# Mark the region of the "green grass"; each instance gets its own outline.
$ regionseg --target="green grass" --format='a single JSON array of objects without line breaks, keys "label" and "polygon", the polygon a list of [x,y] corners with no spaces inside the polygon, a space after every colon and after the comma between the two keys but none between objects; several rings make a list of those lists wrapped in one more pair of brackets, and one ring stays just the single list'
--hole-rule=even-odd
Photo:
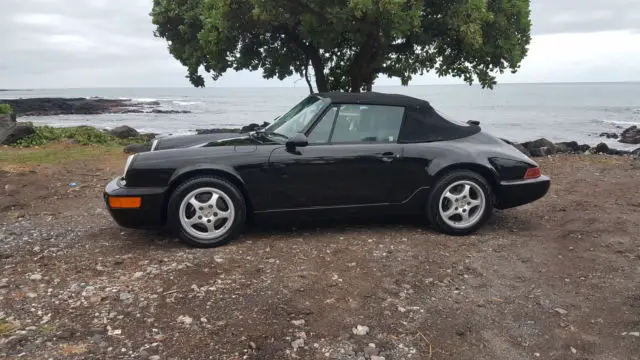
[{"label": "green grass", "polygon": [[0,104],[0,115],[3,114],[12,114],[13,112],[13,110],[9,104]]},{"label": "green grass", "polygon": [[76,145],[66,146],[63,144],[52,144],[45,147],[36,148],[14,149],[10,149],[0,151],[0,164],[4,163],[14,165],[27,165],[54,164],[69,161],[93,158],[99,158],[111,155],[122,155],[122,148],[118,145],[84,145],[86,146]]},{"label": "green grass", "polygon": [[107,133],[92,127],[86,126],[58,128],[47,126],[35,127],[36,133],[20,140],[10,146],[19,147],[28,147],[41,146],[49,143],[67,140],[74,140],[81,145],[117,145],[122,146],[134,143],[143,143],[149,140],[142,137],[126,139],[119,139]]}]

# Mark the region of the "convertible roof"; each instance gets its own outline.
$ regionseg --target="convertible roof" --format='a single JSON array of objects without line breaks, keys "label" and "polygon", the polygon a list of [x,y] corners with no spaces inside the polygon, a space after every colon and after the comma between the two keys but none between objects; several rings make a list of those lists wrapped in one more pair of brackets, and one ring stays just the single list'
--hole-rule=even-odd
[{"label": "convertible roof", "polygon": [[427,108],[431,107],[427,101],[404,95],[373,92],[356,93],[340,92],[326,92],[316,94],[321,97],[330,99],[332,103],[340,104],[345,103],[350,103],[374,105],[403,106],[408,107]]},{"label": "convertible roof", "polygon": [[406,108],[405,118],[399,134],[399,141],[404,143],[442,141],[451,140],[470,136],[479,132],[480,128],[477,126],[469,126],[459,125],[448,120],[435,110],[427,101],[409,96],[404,95],[372,92],[358,93],[334,92],[316,93],[319,97],[330,99],[333,104],[353,104],[374,105],[401,106]]}]

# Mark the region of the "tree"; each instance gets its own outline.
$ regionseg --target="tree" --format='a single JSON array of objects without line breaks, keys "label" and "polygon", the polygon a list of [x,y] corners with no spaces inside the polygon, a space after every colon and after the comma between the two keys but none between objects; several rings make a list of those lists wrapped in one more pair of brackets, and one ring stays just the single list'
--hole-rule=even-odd
[{"label": "tree", "polygon": [[262,70],[265,78],[285,79],[296,74],[306,79],[309,87],[313,91],[310,75],[313,79],[319,92],[332,90],[358,92],[370,90],[379,76],[398,77],[404,86],[417,74],[433,71],[439,76],[459,77],[471,85],[476,80],[484,87],[492,88],[496,83],[495,73],[516,72],[526,54],[531,39],[529,0],[154,0],[151,16],[156,29],[155,35],[168,41],[170,53],[187,68],[189,81],[198,88],[205,85],[202,69],[216,80],[228,70]]}]

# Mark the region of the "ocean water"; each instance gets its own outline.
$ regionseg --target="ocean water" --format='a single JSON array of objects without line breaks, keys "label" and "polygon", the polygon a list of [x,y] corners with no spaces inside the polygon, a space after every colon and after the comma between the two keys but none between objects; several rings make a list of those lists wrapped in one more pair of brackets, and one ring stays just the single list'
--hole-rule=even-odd
[{"label": "ocean water", "polygon": [[[394,87],[375,87],[374,91],[405,94],[427,100],[436,108],[450,117],[460,120],[479,120],[483,129],[497,136],[520,142],[545,137],[553,141],[575,141],[592,145],[603,142],[620,149],[635,149],[637,145],[628,145],[598,137],[601,132],[619,132],[632,125],[640,125],[640,83],[560,83],[556,84],[502,84],[491,90],[465,85],[445,85]],[[251,88],[116,88],[21,90],[0,92],[0,98],[53,97],[80,97],[125,98],[140,102],[159,101],[163,109],[190,110],[192,114],[133,114],[69,115],[22,118],[35,123],[60,126],[90,125],[100,128],[111,128],[125,124],[144,132],[158,133],[163,136],[194,133],[195,128],[240,127],[247,124],[268,121],[283,113],[309,93],[306,87],[293,87]]]}]

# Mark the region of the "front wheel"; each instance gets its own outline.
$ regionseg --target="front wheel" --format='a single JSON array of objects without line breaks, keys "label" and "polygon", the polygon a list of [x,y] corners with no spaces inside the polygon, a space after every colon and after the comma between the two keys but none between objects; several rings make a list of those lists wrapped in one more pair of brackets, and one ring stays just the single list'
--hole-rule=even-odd
[{"label": "front wheel", "polygon": [[195,247],[210,248],[226,244],[239,236],[244,227],[246,216],[246,206],[241,192],[232,184],[224,179],[216,177],[199,177],[188,180],[177,187],[169,200],[167,216],[170,227],[175,232],[182,242]]},{"label": "front wheel", "polygon": [[466,170],[456,170],[442,177],[433,188],[427,202],[427,216],[429,221],[438,231],[452,235],[466,235],[477,231],[489,218],[493,210],[493,196],[490,187],[485,179],[475,172]]}]

